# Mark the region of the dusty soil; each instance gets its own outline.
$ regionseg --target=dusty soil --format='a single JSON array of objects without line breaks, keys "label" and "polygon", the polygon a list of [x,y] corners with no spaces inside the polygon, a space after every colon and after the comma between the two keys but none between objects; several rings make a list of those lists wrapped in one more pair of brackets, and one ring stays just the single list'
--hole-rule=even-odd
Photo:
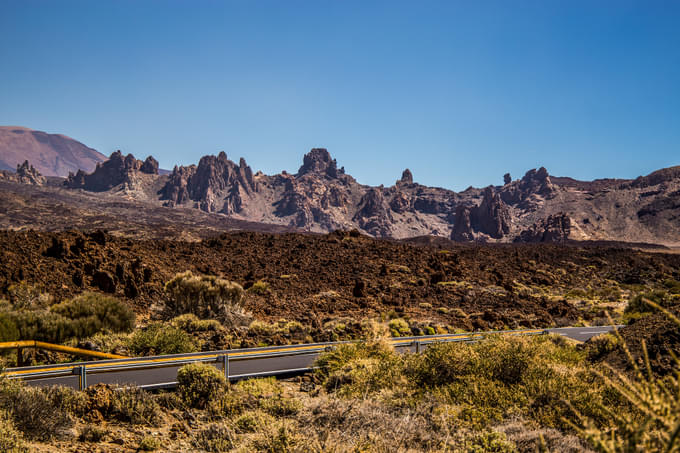
[{"label": "dusty soil", "polygon": [[448,242],[420,246],[340,232],[323,235],[296,234],[232,233],[201,241],[139,240],[117,237],[99,231],[54,233],[2,231],[0,235],[0,295],[6,294],[9,286],[22,280],[39,286],[59,300],[87,290],[110,292],[130,302],[140,314],[148,314],[151,305],[163,302],[163,284],[176,273],[187,270],[226,277],[249,288],[256,281],[266,281],[266,289],[247,293],[246,306],[258,319],[272,321],[283,318],[318,327],[329,320],[345,317],[354,320],[390,313],[416,320],[428,319],[466,330],[546,326],[604,322],[602,307],[564,295],[575,290],[592,292],[616,290],[625,296],[625,288],[669,278],[680,279],[680,255],[644,252],[620,248],[530,245],[463,246]]}]

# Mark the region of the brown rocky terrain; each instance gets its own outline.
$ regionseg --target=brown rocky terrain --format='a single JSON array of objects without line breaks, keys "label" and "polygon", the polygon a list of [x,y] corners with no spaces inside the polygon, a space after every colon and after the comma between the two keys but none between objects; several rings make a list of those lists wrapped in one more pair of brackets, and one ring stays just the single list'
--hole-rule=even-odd
[{"label": "brown rocky terrain", "polygon": [[245,307],[259,319],[271,321],[285,318],[317,327],[335,318],[363,319],[391,312],[415,320],[430,320],[467,330],[526,326],[572,325],[580,320],[606,322],[603,310],[620,308],[636,286],[651,284],[669,278],[680,279],[680,255],[642,252],[619,248],[532,245],[464,246],[449,241],[444,245],[420,246],[340,232],[323,235],[296,234],[232,233],[197,242],[121,238],[98,231],[57,233],[13,232],[0,232],[0,294],[6,293],[10,285],[23,281],[40,287],[60,300],[86,290],[107,292],[129,301],[142,313],[149,313],[152,306],[163,301],[163,284],[177,273],[188,270],[198,273],[224,276],[249,288],[256,282],[263,282],[255,292],[249,290]]},{"label": "brown rocky terrain", "polygon": [[46,176],[56,176],[65,177],[71,172],[76,172],[80,169],[88,172],[93,171],[97,163],[106,160],[106,156],[69,137],[59,134],[51,134],[17,126],[0,126],[0,170],[14,170],[16,166],[27,160],[42,174]]}]

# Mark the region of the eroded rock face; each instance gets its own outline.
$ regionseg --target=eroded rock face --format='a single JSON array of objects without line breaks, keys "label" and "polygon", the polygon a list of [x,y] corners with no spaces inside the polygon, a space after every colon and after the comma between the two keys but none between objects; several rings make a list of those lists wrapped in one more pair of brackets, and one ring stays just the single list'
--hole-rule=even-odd
[{"label": "eroded rock face", "polygon": [[71,173],[63,184],[70,188],[78,188],[96,192],[105,191],[124,183],[134,185],[136,173],[158,174],[158,163],[153,157],[149,156],[145,162],[138,160],[131,154],[124,156],[119,150],[111,154],[108,160],[102,163],[98,163],[93,173],[89,174],[79,169],[75,175]]},{"label": "eroded rock face", "polygon": [[304,156],[303,165],[298,169],[297,177],[300,177],[310,173],[318,175],[324,175],[330,178],[337,178],[339,173],[336,160],[331,158],[330,153],[324,148],[314,148]]},{"label": "eroded rock face", "polygon": [[207,212],[222,212],[229,214],[240,212],[243,208],[247,198],[257,190],[252,171],[242,157],[238,165],[228,159],[226,153],[220,152],[218,156],[211,155],[202,157],[199,162],[198,166],[175,167],[167,182],[160,192],[164,200],[170,205],[175,205],[195,201],[200,209]]},{"label": "eroded rock face", "polygon": [[401,183],[410,184],[414,183],[413,182],[413,176],[411,171],[408,168],[403,171],[402,176],[400,180]]},{"label": "eroded rock face", "polygon": [[454,217],[454,227],[451,238],[457,241],[467,241],[489,237],[495,239],[500,239],[510,232],[511,217],[508,206],[502,201],[499,194],[494,192],[491,187],[487,187],[483,193],[483,198],[480,204],[474,207],[464,206],[459,206]]},{"label": "eroded rock face", "polygon": [[532,196],[537,196],[543,199],[549,199],[554,196],[556,189],[552,182],[548,173],[544,167],[540,167],[538,170],[534,169],[528,171],[520,180],[507,183],[501,190],[500,195],[503,201],[508,204],[515,204],[520,203],[526,200],[530,200]]},{"label": "eroded rock face", "polygon": [[389,236],[393,219],[384,197],[382,187],[370,188],[362,198],[358,210],[353,219],[364,230],[370,234],[381,237]]},{"label": "eroded rock face", "polygon": [[514,242],[526,242],[530,243],[543,242],[563,242],[567,240],[571,232],[571,220],[569,216],[563,213],[551,215],[534,224],[529,228],[521,232]]},{"label": "eroded rock face", "polygon": [[15,182],[25,184],[41,186],[45,184],[46,180],[39,171],[30,164],[27,159],[21,164],[17,164],[16,174],[8,171],[0,171],[0,180]]}]

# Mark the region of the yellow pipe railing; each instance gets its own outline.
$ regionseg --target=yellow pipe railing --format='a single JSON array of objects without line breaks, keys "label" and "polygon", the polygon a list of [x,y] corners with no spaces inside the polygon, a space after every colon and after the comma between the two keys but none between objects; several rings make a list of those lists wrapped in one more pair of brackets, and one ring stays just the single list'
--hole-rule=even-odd
[{"label": "yellow pipe railing", "polygon": [[32,340],[25,340],[23,341],[0,342],[0,350],[9,349],[17,349],[17,366],[22,366],[22,357],[21,350],[24,348],[31,348],[42,349],[65,353],[73,355],[106,359],[123,359],[128,357],[120,355],[95,351],[67,346]]}]

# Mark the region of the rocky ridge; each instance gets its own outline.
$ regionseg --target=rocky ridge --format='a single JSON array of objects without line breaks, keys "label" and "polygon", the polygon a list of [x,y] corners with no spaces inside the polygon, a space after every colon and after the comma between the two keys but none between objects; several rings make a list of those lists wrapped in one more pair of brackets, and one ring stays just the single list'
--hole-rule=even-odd
[{"label": "rocky ridge", "polygon": [[373,187],[360,184],[337,163],[326,149],[315,148],[305,155],[297,174],[282,173],[270,176],[253,171],[242,157],[237,164],[224,153],[202,157],[197,165],[176,166],[169,175],[158,175],[158,162],[150,156],[144,162],[118,151],[91,173],[81,171],[68,177],[65,186],[92,192],[123,193],[128,197],[172,208],[188,208],[223,215],[235,220],[277,225],[304,231],[324,233],[339,229],[356,229],[368,235],[400,239],[429,235],[470,242],[561,242],[576,240],[646,242],[673,246],[680,245],[680,166],[664,169],[633,180],[604,179],[589,182],[551,176],[544,167],[527,171],[523,177],[513,180],[509,174],[503,175],[503,184],[480,189],[471,187],[462,192],[425,186],[415,182],[412,172],[406,169],[394,185]]}]

